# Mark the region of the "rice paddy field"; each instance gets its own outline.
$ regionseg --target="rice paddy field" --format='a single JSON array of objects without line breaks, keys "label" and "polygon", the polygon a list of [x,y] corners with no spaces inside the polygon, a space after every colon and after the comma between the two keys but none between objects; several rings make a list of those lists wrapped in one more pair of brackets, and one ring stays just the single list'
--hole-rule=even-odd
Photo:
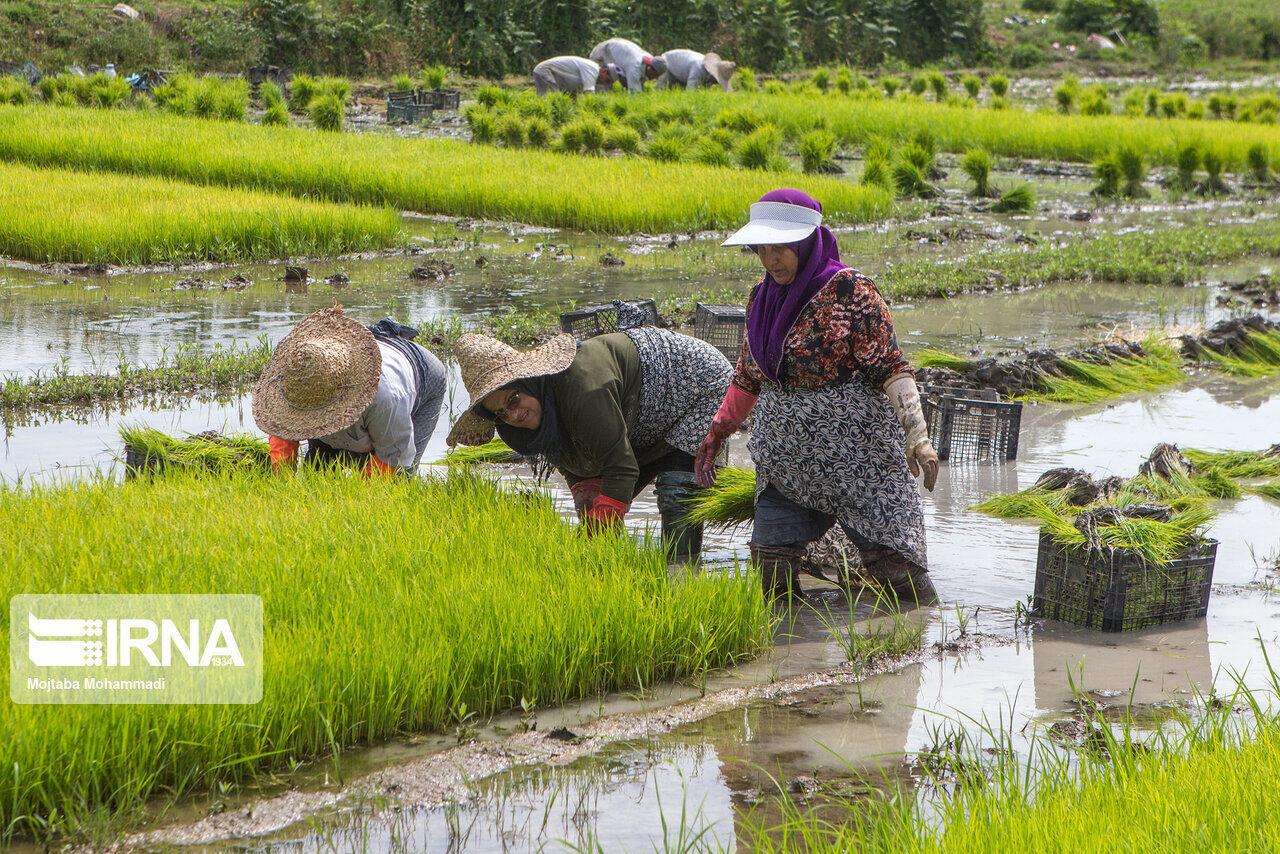
[{"label": "rice paddy field", "polygon": [[[185,78],[153,103],[94,77],[31,88],[1,82],[0,223],[0,587],[18,593],[240,593],[262,597],[263,699],[250,704],[46,705],[2,701],[0,844],[22,852],[69,846],[124,850],[966,851],[1124,847],[1135,851],[1272,849],[1280,563],[1280,390],[1275,325],[1280,319],[1280,137],[1259,87],[1173,90],[1157,80],[1000,79],[996,69],[934,74],[835,69],[759,79],[757,88],[537,100],[523,81],[462,81],[462,105],[415,126],[386,123],[383,83],[328,80],[338,111],[312,110],[304,89],[254,95],[240,81]],[[636,496],[623,531],[587,536],[563,478],[501,443],[450,450],[444,437],[469,400],[453,350],[464,331],[484,331],[521,348],[546,339],[564,312],[652,298],[664,326],[698,336],[697,305],[741,305],[761,274],[755,255],[719,245],[765,190],[798,186],[821,200],[845,261],[873,278],[890,306],[898,342],[921,376],[942,368],[981,388],[1016,387],[1021,420],[1016,460],[950,458],[921,502],[939,604],[899,611],[871,589],[802,576],[803,600],[766,602],[750,558],[756,480],[747,431],[729,440],[729,464],[693,510],[706,525],[701,565],[669,565],[656,543],[661,517],[652,488]],[[448,369],[443,411],[415,474],[383,479],[312,467],[273,473],[250,391],[277,342],[304,316],[337,303],[364,324],[388,317],[411,326]],[[1036,604],[1044,536],[1079,562],[1134,555],[1129,605],[1174,613],[1166,597],[1208,594],[1205,614],[1116,633],[1048,618]],[[1213,540],[1213,578],[1188,593],[1170,581]],[[29,642],[6,609],[4,648]]]}]

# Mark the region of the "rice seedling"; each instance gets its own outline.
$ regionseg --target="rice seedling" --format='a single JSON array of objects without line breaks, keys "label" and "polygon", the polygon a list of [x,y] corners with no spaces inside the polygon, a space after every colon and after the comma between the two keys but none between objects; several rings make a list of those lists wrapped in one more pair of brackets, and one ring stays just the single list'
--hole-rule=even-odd
[{"label": "rice seedling", "polygon": [[1002,193],[995,203],[991,206],[991,210],[996,213],[1024,213],[1033,210],[1035,206],[1035,196],[1034,192],[1029,184],[1024,183],[1013,187]]},{"label": "rice seedling", "polygon": [[[732,173],[690,164],[659,164],[648,160],[611,158],[586,160],[548,152],[475,147],[455,140],[406,139],[393,136],[318,134],[305,129],[197,121],[162,115],[117,111],[76,114],[72,122],[54,107],[0,107],[0,158],[36,163],[165,175],[204,184],[245,185],[303,196],[395,206],[399,209],[491,218],[616,233],[725,228],[741,223],[747,203],[775,186],[777,178],[751,172]],[[788,179],[820,200],[832,222],[877,221],[889,215],[892,201],[887,193],[822,176]],[[604,128],[597,123],[581,136],[583,146],[603,146]],[[519,183],[508,180],[513,173],[523,176]],[[567,124],[563,136],[583,119]]]},{"label": "rice seedling", "polygon": [[1235,349],[1230,352],[1220,352],[1207,348],[1200,348],[1197,357],[1218,369],[1234,375],[1248,377],[1266,377],[1280,372],[1280,328],[1265,331],[1251,330],[1246,331],[1242,343]]},{"label": "rice seedling", "polygon": [[753,70],[744,66],[736,69],[731,79],[731,88],[740,92],[750,93],[758,90],[758,86],[755,74]]},{"label": "rice seedling", "polygon": [[198,470],[214,472],[225,472],[235,469],[245,469],[266,472],[270,467],[269,446],[264,438],[248,435],[225,436],[200,434],[181,438],[169,435],[153,428],[139,427],[121,427],[120,432],[126,451],[126,465],[138,473],[153,471],[171,473],[178,470]]},{"label": "rice seedling", "polygon": [[1250,177],[1255,183],[1264,184],[1270,182],[1272,175],[1270,157],[1266,146],[1260,143],[1256,143],[1247,150],[1246,159]]},{"label": "rice seedling", "polygon": [[650,158],[664,162],[678,162],[684,159],[686,150],[690,142],[691,132],[686,126],[674,123],[663,124],[648,143],[647,154]]},{"label": "rice seedling", "polygon": [[1193,463],[1197,470],[1207,472],[1212,471],[1234,480],[1280,477],[1280,449],[1272,449],[1265,451],[1226,451],[1214,452],[1188,448],[1183,450],[1184,456]]},{"label": "rice seedling", "polygon": [[1087,116],[1105,116],[1113,114],[1106,89],[1101,86],[1092,86],[1085,90],[1080,100],[1080,114]]},{"label": "rice seedling", "polygon": [[525,144],[526,138],[525,124],[518,114],[507,112],[498,115],[496,133],[498,141],[511,148],[520,148]]},{"label": "rice seedling", "polygon": [[928,80],[922,75],[917,74],[911,77],[908,84],[911,94],[918,96],[922,96],[928,88]]},{"label": "rice seedling", "polygon": [[29,83],[24,79],[9,75],[0,76],[0,104],[9,104],[17,106],[25,105],[34,100],[34,93]]},{"label": "rice seedling", "polygon": [[887,98],[894,98],[902,85],[902,79],[894,76],[888,76],[881,78],[880,83]]},{"label": "rice seedling", "polygon": [[411,91],[416,87],[412,76],[406,73],[400,73],[393,76],[391,82],[391,87],[393,91],[402,92],[407,92]]},{"label": "rice seedling", "polygon": [[970,97],[976,99],[980,92],[982,86],[982,82],[980,78],[971,74],[961,77],[961,84]]},{"label": "rice seedling", "polygon": [[1280,502],[1280,481],[1273,481],[1273,482],[1249,487],[1249,491],[1262,496],[1270,500]]},{"label": "rice seedling", "polygon": [[1097,198],[1112,199],[1118,198],[1121,194],[1121,185],[1122,171],[1117,155],[1113,152],[1093,162],[1094,176],[1098,183],[1090,192]]},{"label": "rice seedling", "polygon": [[271,80],[266,80],[259,84],[258,91],[258,100],[263,106],[268,108],[275,104],[285,105],[284,93],[280,86]]},{"label": "rice seedling", "polygon": [[482,445],[472,446],[459,446],[448,451],[445,456],[434,463],[454,467],[465,467],[519,462],[522,458],[500,438],[495,438]]},{"label": "rice seedling", "polygon": [[266,126],[289,126],[292,122],[289,112],[286,106],[283,102],[274,103],[267,107],[263,115],[262,122]]},{"label": "rice seedling", "polygon": [[1013,493],[994,495],[968,509],[1001,519],[1025,519],[1034,518],[1037,511],[1046,507],[1055,513],[1064,514],[1078,511],[1084,507],[1071,504],[1067,493],[1061,490],[1049,490],[1033,487]]},{"label": "rice seedling", "polygon": [[946,78],[941,72],[935,71],[930,71],[925,76],[926,83],[933,94],[935,101],[940,103],[946,100],[948,86]]},{"label": "rice seedling", "polygon": [[1072,111],[1079,93],[1078,84],[1072,85],[1071,79],[1054,88],[1054,95],[1058,110],[1064,115],[1070,114]]},{"label": "rice seedling", "polygon": [[981,149],[969,149],[961,160],[961,169],[973,180],[975,185],[973,195],[980,197],[988,197],[995,194],[990,184],[990,173],[992,165],[990,154]]},{"label": "rice seedling", "polygon": [[1122,181],[1120,191],[1125,197],[1133,199],[1149,197],[1149,193],[1143,185],[1147,174],[1147,165],[1141,152],[1131,147],[1126,146],[1116,151],[1116,161],[1120,170]]},{"label": "rice seedling", "polygon": [[[154,705],[4,705],[0,710],[0,760],[9,771],[0,782],[0,821],[6,833],[52,841],[90,814],[132,816],[151,797],[238,790],[265,772],[413,732],[450,730],[463,714],[485,716],[526,703],[552,705],[674,678],[694,677],[754,653],[767,644],[769,616],[756,578],[721,573],[669,575],[664,554],[623,534],[583,537],[544,498],[508,493],[491,483],[459,474],[443,480],[356,478],[319,470],[280,476],[233,470],[216,476],[181,473],[117,485],[106,481],[0,491],[0,558],[5,564],[4,598],[23,592],[117,593],[234,591],[260,595],[263,607],[263,698],[258,704]],[[91,541],[94,549],[67,549],[67,543]]]},{"label": "rice seedling", "polygon": [[[1145,564],[1156,567],[1166,566],[1201,539],[1215,514],[1203,505],[1193,505],[1173,512],[1168,521],[1147,518],[1118,516],[1113,521],[1091,528],[1096,544],[1105,550],[1126,552],[1135,555]],[[1073,522],[1071,517],[1034,498],[1025,500],[1031,519],[1038,521],[1056,543],[1072,549],[1079,549],[1088,546],[1091,538]]]},{"label": "rice seedling", "polygon": [[321,96],[331,96],[345,106],[351,99],[351,85],[349,81],[342,77],[325,76],[316,79],[317,94]]},{"label": "rice seedling", "polygon": [[741,134],[749,133],[764,125],[766,121],[760,113],[754,109],[742,107],[735,107],[722,110],[715,115],[715,124]]},{"label": "rice seedling", "polygon": [[995,74],[988,77],[987,84],[992,94],[996,97],[1006,97],[1008,93],[1009,83],[1008,78],[1001,74]]},{"label": "rice seedling", "polygon": [[940,368],[958,371],[965,371],[970,365],[970,361],[963,357],[958,356],[933,348],[923,348],[912,353],[911,360],[915,366],[920,367]]},{"label": "rice seedling", "polygon": [[819,67],[813,71],[810,78],[811,82],[823,93],[827,93],[831,86],[831,73],[828,68]]},{"label": "rice seedling", "polygon": [[805,134],[798,143],[798,148],[802,164],[803,171],[807,173],[830,172],[835,168],[834,159],[837,144],[834,136],[829,131],[818,129]]},{"label": "rice seedling", "polygon": [[308,111],[312,99],[320,92],[316,78],[306,74],[294,74],[289,83],[290,93],[290,106],[294,113],[304,113]]},{"label": "rice seedling", "polygon": [[27,260],[137,264],[161,261],[204,260],[222,261],[340,253],[392,245],[402,238],[399,216],[391,210],[304,200],[245,190],[195,186],[163,178],[37,169],[17,164],[0,164],[0,249],[0,253]]},{"label": "rice seedling", "polygon": [[754,519],[756,478],[754,471],[735,467],[725,467],[718,470],[715,486],[701,490],[694,499],[692,508],[687,519],[693,524],[705,524],[722,527],[732,527]]},{"label": "rice seedling", "polygon": [[323,131],[336,132],[342,132],[345,116],[345,109],[342,101],[335,94],[319,94],[312,98],[308,108],[308,114],[316,128]]},{"label": "rice seedling", "polygon": [[851,68],[846,65],[842,65],[836,71],[834,78],[834,83],[837,91],[846,96],[852,94],[856,86],[855,81],[855,77]]},{"label": "rice seedling", "polygon": [[787,167],[778,152],[781,136],[778,130],[773,125],[765,124],[748,133],[739,143],[734,152],[736,162],[745,169],[775,171],[785,171]]},{"label": "rice seedling", "polygon": [[448,70],[446,66],[440,65],[431,65],[423,68],[420,72],[419,76],[422,81],[425,88],[433,90],[442,88],[448,76]]},{"label": "rice seedling", "polygon": [[1186,375],[1182,369],[1180,357],[1171,346],[1149,337],[1144,343],[1145,356],[1130,358],[1118,357],[1102,363],[1072,358],[1061,358],[1056,361],[1053,372],[1043,372],[1036,377],[1036,390],[1023,399],[1050,401],[1065,403],[1094,403],[1131,393],[1156,390],[1185,381]]},{"label": "rice seedling", "polygon": [[1204,151],[1203,160],[1206,176],[1196,189],[1201,195],[1214,196],[1229,195],[1231,190],[1223,179],[1224,164],[1221,156],[1214,148]]},{"label": "rice seedling", "polygon": [[272,346],[264,339],[253,346],[243,347],[216,345],[210,352],[186,345],[164,355],[151,365],[130,365],[121,358],[114,373],[72,373],[62,365],[50,371],[20,376],[0,376],[0,409],[8,411],[27,408],[71,405],[83,406],[106,400],[115,401],[130,398],[210,390],[243,390],[256,379],[272,353]]},{"label": "rice seedling", "polygon": [[713,135],[708,135],[698,139],[690,152],[690,159],[694,162],[713,167],[730,167],[732,162],[728,147]]},{"label": "rice seedling", "polygon": [[1170,189],[1177,193],[1186,193],[1192,191],[1196,186],[1195,176],[1201,161],[1201,154],[1198,144],[1194,142],[1190,142],[1179,149],[1175,165],[1176,171],[1169,184]]},{"label": "rice seedling", "polygon": [[[528,146],[532,148],[545,148],[550,144],[553,134],[552,126],[547,120],[540,117],[531,117],[525,124],[525,135]],[[606,133],[606,143],[611,141],[618,142],[618,137],[609,138]]]},{"label": "rice seedling", "polygon": [[891,168],[892,179],[896,190],[899,195],[907,197],[932,198],[938,195],[938,189],[929,182],[929,174],[933,161],[933,156],[923,145],[913,142],[902,147]]}]

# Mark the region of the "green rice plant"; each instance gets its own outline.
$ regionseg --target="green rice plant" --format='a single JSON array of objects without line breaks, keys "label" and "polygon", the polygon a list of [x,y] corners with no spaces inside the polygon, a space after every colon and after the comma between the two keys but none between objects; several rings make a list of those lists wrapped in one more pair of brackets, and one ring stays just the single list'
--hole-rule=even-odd
[{"label": "green rice plant", "polygon": [[416,87],[412,76],[406,73],[400,73],[393,76],[391,80],[391,87],[393,91],[400,92],[410,92]]},{"label": "green rice plant", "polygon": [[319,92],[319,87],[315,78],[306,74],[295,74],[289,82],[290,96],[290,109],[296,113],[305,113],[309,111],[311,101]]},{"label": "green rice plant", "polygon": [[747,93],[755,92],[759,89],[754,71],[747,67],[743,66],[736,69],[731,79],[731,88],[737,91]]},{"label": "green rice plant", "polygon": [[218,261],[334,254],[393,245],[403,237],[396,211],[290,198],[256,191],[196,186],[167,179],[32,168],[17,164],[0,164],[0,253],[32,261],[103,262],[126,264],[206,260]]},{"label": "green rice plant", "polygon": [[1169,93],[1159,97],[1159,114],[1166,119],[1176,118],[1185,115],[1187,108],[1187,96],[1183,93]]},{"label": "green rice plant", "polygon": [[258,99],[262,106],[268,109],[275,104],[285,105],[284,93],[280,86],[274,82],[269,80],[265,80],[258,86]]},{"label": "green rice plant", "polygon": [[967,74],[962,77],[960,82],[970,98],[977,99],[982,87],[982,82],[980,78],[971,74]]},{"label": "green rice plant", "polygon": [[419,77],[422,81],[425,88],[431,90],[439,89],[443,87],[448,76],[448,70],[446,66],[442,65],[431,65],[423,68],[419,73]]},{"label": "green rice plant", "polygon": [[837,145],[835,137],[828,131],[819,129],[808,133],[800,139],[798,145],[803,171],[807,173],[812,173],[830,171],[834,163],[834,157]]},{"label": "green rice plant", "polygon": [[972,195],[980,197],[988,197],[993,195],[993,190],[990,184],[990,173],[992,165],[991,156],[983,149],[971,149],[964,154],[961,163],[961,169],[974,181],[975,187]]},{"label": "green rice plant", "polygon": [[498,86],[492,85],[485,85],[477,88],[475,95],[477,103],[484,107],[493,108],[499,105],[508,103],[511,97],[508,91]]},{"label": "green rice plant", "polygon": [[1009,80],[1003,75],[999,74],[995,74],[988,77],[987,83],[993,96],[1003,98],[1007,96],[1009,89]]},{"label": "green rice plant", "polygon": [[1111,115],[1112,111],[1107,91],[1103,86],[1091,86],[1085,90],[1080,100],[1080,111],[1083,116],[1104,116]]},{"label": "green rice plant", "polygon": [[51,105],[64,108],[77,106],[76,99],[72,93],[66,91],[62,91],[57,93],[50,101]]},{"label": "green rice plant", "polygon": [[[187,473],[117,484],[108,481],[0,490],[0,559],[8,569],[0,585],[6,602],[17,593],[196,593],[226,589],[260,596],[263,610],[263,698],[255,704],[3,705],[0,711],[0,820],[7,833],[52,841],[84,820],[136,815],[150,800],[243,790],[301,762],[327,759],[347,747],[374,744],[420,732],[450,732],[469,713],[485,718],[528,702],[550,706],[702,675],[753,655],[768,644],[770,612],[751,574],[669,572],[664,554],[619,532],[583,538],[544,497],[513,494],[490,482],[458,473],[443,479],[349,477],[340,472],[304,470],[288,477],[235,470],[215,476]],[[91,541],[93,549],[67,549],[67,544]],[[0,628],[9,643],[8,610]]]},{"label": "green rice plant", "polygon": [[928,85],[934,96],[936,102],[941,103],[946,100],[948,86],[946,78],[941,72],[935,71],[926,72],[925,78]]},{"label": "green rice plant", "polygon": [[139,472],[152,471],[170,473],[177,470],[198,470],[216,472],[244,469],[265,472],[270,471],[270,454],[267,441],[261,437],[249,435],[210,436],[194,435],[183,438],[175,437],[153,428],[137,426],[121,428],[119,432],[125,447],[136,460]]},{"label": "green rice plant", "polygon": [[1147,174],[1147,165],[1141,153],[1132,147],[1124,147],[1116,152],[1116,159],[1119,166],[1122,179],[1121,194],[1132,199],[1149,197],[1149,193],[1143,185]]},{"label": "green rice plant", "polygon": [[971,361],[963,357],[954,355],[934,348],[927,347],[916,351],[912,354],[911,361],[915,366],[923,368],[940,368],[962,372],[968,369]]},{"label": "green rice plant", "polygon": [[497,139],[498,133],[498,121],[491,110],[476,105],[469,105],[464,112],[471,135],[471,142],[481,144],[491,143]]},{"label": "green rice plant", "polygon": [[1037,518],[1037,514],[1046,508],[1057,515],[1073,515],[1084,508],[1070,504],[1066,491],[1032,487],[1014,493],[993,495],[968,509],[1001,519],[1024,519]]},{"label": "green rice plant", "polygon": [[1176,162],[1176,171],[1169,184],[1171,190],[1177,193],[1184,193],[1192,191],[1196,186],[1195,176],[1201,161],[1201,154],[1198,144],[1194,142],[1189,142],[1179,150]]},{"label": "green rice plant", "polygon": [[114,373],[73,374],[63,366],[31,375],[0,376],[0,410],[9,411],[45,407],[68,406],[88,407],[101,402],[170,394],[189,394],[200,391],[240,391],[246,389],[258,376],[273,352],[273,347],[265,339],[247,347],[217,344],[210,351],[187,345],[165,354],[152,365],[129,365],[122,358]]},{"label": "green rice plant", "polygon": [[737,133],[746,134],[764,125],[766,121],[758,111],[748,108],[733,107],[722,110],[715,115],[715,124],[719,127],[726,128]]},{"label": "green rice plant", "polygon": [[496,131],[498,141],[511,148],[518,148],[524,146],[526,139],[526,132],[525,123],[517,113],[508,111],[498,115],[496,122]]},{"label": "green rice plant", "polygon": [[646,153],[649,158],[657,161],[675,163],[684,159],[685,143],[683,137],[668,135],[664,136],[656,135],[646,146]]},{"label": "green rice plant", "polygon": [[1249,491],[1262,496],[1273,501],[1280,502],[1280,481],[1274,481],[1269,483],[1249,487]]},{"label": "green rice plant", "polygon": [[1070,114],[1073,110],[1076,101],[1079,95],[1078,85],[1073,85],[1070,80],[1054,88],[1054,95],[1058,111],[1064,115]]},{"label": "green rice plant", "polygon": [[87,78],[89,90],[89,96],[86,102],[89,106],[107,109],[121,106],[129,100],[132,94],[132,89],[126,81],[119,77],[112,78],[103,73],[98,73]]},{"label": "green rice plant", "polygon": [[698,139],[693,145],[688,157],[694,162],[708,166],[719,167],[730,167],[732,163],[729,148],[711,133]]},{"label": "green rice plant", "polygon": [[553,135],[553,130],[549,122],[542,118],[534,117],[527,120],[525,124],[525,135],[527,144],[532,148],[546,148],[551,142]]},{"label": "green rice plant", "polygon": [[813,71],[810,77],[811,82],[823,93],[827,93],[831,86],[832,77],[829,69],[823,67],[819,67]]},{"label": "green rice plant", "polygon": [[514,107],[515,113],[525,118],[540,118],[549,123],[551,119],[550,107],[544,98],[526,92],[513,99],[511,106]]},{"label": "green rice plant", "polygon": [[842,65],[837,68],[834,78],[835,87],[842,95],[851,95],[855,87],[853,71],[848,66]]},{"label": "green rice plant", "polygon": [[922,75],[917,74],[911,77],[908,85],[911,93],[916,96],[922,96],[928,88],[929,84],[928,80]]},{"label": "green rice plant", "polygon": [[861,185],[881,188],[890,193],[896,193],[895,179],[893,175],[888,147],[881,140],[868,144],[864,162],[864,168],[860,181]]},{"label": "green rice plant", "polygon": [[1205,151],[1203,157],[1203,162],[1206,173],[1206,177],[1196,188],[1201,195],[1214,196],[1228,195],[1231,191],[1223,178],[1224,165],[1222,157],[1215,149],[1210,148]]},{"label": "green rice plant", "polygon": [[1272,175],[1269,152],[1264,144],[1256,143],[1247,150],[1246,161],[1251,179],[1258,184],[1265,184],[1270,182]]},{"label": "green rice plant", "polygon": [[923,149],[914,144],[909,144],[900,151],[898,159],[892,163],[891,173],[894,186],[898,194],[905,197],[932,198],[938,195],[938,190],[928,181],[928,173],[919,165]]},{"label": "green rice plant", "polygon": [[1216,452],[1187,448],[1181,452],[1200,472],[1215,472],[1234,480],[1280,477],[1280,452],[1272,451],[1222,451]]},{"label": "green rice plant", "polygon": [[344,126],[345,110],[343,103],[338,97],[332,94],[319,94],[312,99],[308,109],[310,118],[317,129],[330,132],[341,132]]},{"label": "green rice plant", "polygon": [[689,523],[704,524],[720,527],[733,527],[754,519],[756,478],[754,471],[735,467],[725,467],[718,470],[715,484],[698,492],[692,502],[692,507],[687,517]]},{"label": "green rice plant", "polygon": [[880,83],[886,97],[891,98],[895,97],[902,85],[901,78],[894,76],[888,76],[881,78]]},{"label": "green rice plant", "polygon": [[1200,101],[1191,101],[1187,107],[1185,115],[1188,120],[1204,120],[1206,111],[1204,102]]},{"label": "green rice plant", "polygon": [[1015,186],[1003,192],[991,207],[991,211],[995,213],[1025,213],[1034,209],[1036,202],[1034,191],[1029,184],[1024,183]]},{"label": "green rice plant", "polygon": [[545,97],[552,124],[557,130],[572,119],[576,111],[575,101],[567,94],[562,92],[552,92]]},{"label": "green rice plant", "polygon": [[617,125],[606,128],[602,147],[608,150],[614,150],[629,154],[635,154],[639,149],[642,141],[639,133],[634,128],[623,125]]},{"label": "green rice plant", "polygon": [[327,95],[335,98],[345,106],[351,99],[351,84],[347,79],[333,76],[325,76],[316,78],[317,94],[322,96]]},{"label": "green rice plant", "polygon": [[[756,128],[744,137],[739,143],[734,153],[735,159],[740,166],[747,169],[779,171],[780,156],[778,152],[781,136],[776,127],[768,124]],[[781,169],[785,169],[784,162]]]},{"label": "green rice plant", "polygon": [[[56,108],[33,104],[24,108],[0,107],[0,159],[168,176],[196,183],[251,186],[299,196],[385,205],[404,210],[507,220],[612,233],[657,232],[727,228],[742,223],[747,202],[776,187],[777,176],[744,171],[731,174],[692,164],[661,164],[638,158],[583,159],[550,152],[472,146],[458,140],[410,139],[378,134],[323,134],[301,128],[269,128],[247,123],[203,122],[160,114],[140,114],[133,111],[86,111],[72,121]],[[837,223],[879,220],[889,216],[892,200],[882,191],[819,176],[797,175],[787,180],[822,201],[828,220]],[[603,145],[603,127],[596,123],[598,145]]]},{"label": "green rice plant", "polygon": [[469,467],[479,465],[518,463],[523,458],[500,438],[496,437],[485,444],[474,446],[459,446],[448,451],[443,458],[436,460],[434,464],[455,467]]},{"label": "green rice plant", "polygon": [[17,106],[26,105],[33,100],[33,91],[27,80],[10,75],[0,76],[0,104],[9,104]]},{"label": "green rice plant", "polygon": [[1121,192],[1121,186],[1122,172],[1118,157],[1113,152],[1093,162],[1094,178],[1098,182],[1091,191],[1092,195],[1099,198],[1110,199],[1120,198]]},{"label": "green rice plant", "polygon": [[995,96],[991,100],[989,104],[990,109],[995,110],[1007,110],[1011,108],[1012,104],[1010,100],[1006,97]]},{"label": "green rice plant", "polygon": [[292,123],[290,115],[286,106],[282,101],[268,106],[263,115],[262,124],[272,126],[287,126]]},{"label": "green rice plant", "polygon": [[1240,348],[1228,353],[1222,353],[1202,347],[1198,355],[1200,359],[1229,374],[1246,377],[1266,377],[1280,372],[1280,330],[1269,330],[1265,332],[1251,330],[1246,333],[1243,343]]},{"label": "green rice plant", "polygon": [[1064,403],[1094,403],[1131,393],[1151,391],[1184,382],[1186,378],[1179,355],[1171,346],[1153,337],[1148,337],[1143,343],[1145,357],[1116,358],[1100,363],[1070,358],[1060,358],[1056,365],[1056,373],[1043,373],[1038,376],[1035,391],[1024,398],[1030,400],[1040,400]]}]

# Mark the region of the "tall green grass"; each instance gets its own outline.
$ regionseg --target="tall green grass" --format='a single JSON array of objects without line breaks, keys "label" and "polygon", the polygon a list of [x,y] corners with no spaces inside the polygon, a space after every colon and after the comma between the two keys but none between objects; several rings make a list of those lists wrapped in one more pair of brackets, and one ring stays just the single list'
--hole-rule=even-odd
[{"label": "tall green grass", "polygon": [[[232,472],[218,477],[187,474],[121,485],[99,482],[0,491],[0,591],[5,602],[16,593],[253,593],[262,597],[265,630],[263,697],[256,705],[0,705],[0,829],[45,840],[73,832],[87,814],[129,815],[148,798],[238,787],[268,769],[417,731],[448,731],[469,717],[527,705],[545,706],[725,666],[762,648],[768,637],[768,612],[755,579],[727,574],[669,575],[663,554],[619,533],[583,538],[544,497],[512,495],[482,480],[459,476],[433,481],[402,478],[354,478],[331,472],[304,471],[293,477]],[[0,643],[8,645],[9,609],[4,608]]]},{"label": "tall green grass", "polygon": [[224,261],[304,255],[329,255],[391,245],[402,237],[399,217],[395,210],[290,198],[244,189],[200,187],[161,177],[144,177],[35,168],[18,164],[0,164],[0,253],[31,261],[104,262],[123,264],[201,260]]},{"label": "tall green grass", "polygon": [[[0,107],[0,158],[37,164],[161,175],[201,183],[252,187],[340,201],[392,205],[402,209],[499,219],[618,233],[730,227],[743,223],[749,204],[778,183],[775,175],[693,165],[660,163],[642,159],[583,158],[547,152],[474,146],[451,140],[404,139],[390,136],[322,134],[299,128],[269,127],[121,111],[76,111],[35,105],[23,107]],[[792,182],[821,200],[832,221],[852,222],[887,218],[893,205],[889,192],[816,176],[796,177]]]},{"label": "tall green grass", "polygon": [[827,128],[842,144],[861,145],[878,135],[906,141],[925,128],[935,134],[940,149],[957,152],[979,147],[996,156],[1090,162],[1124,146],[1142,152],[1150,163],[1173,165],[1178,149],[1193,141],[1202,149],[1218,152],[1229,164],[1244,164],[1249,147],[1261,143],[1274,155],[1280,154],[1280,126],[1230,123],[1206,125],[1204,121],[1113,116],[1086,116],[954,106],[916,99],[830,98],[787,93],[770,95],[705,91],[698,92],[653,92],[645,97],[656,100],[678,98],[698,115],[710,115],[728,107],[749,108],[779,127],[789,137],[797,137],[815,126],[815,118],[821,115]]}]

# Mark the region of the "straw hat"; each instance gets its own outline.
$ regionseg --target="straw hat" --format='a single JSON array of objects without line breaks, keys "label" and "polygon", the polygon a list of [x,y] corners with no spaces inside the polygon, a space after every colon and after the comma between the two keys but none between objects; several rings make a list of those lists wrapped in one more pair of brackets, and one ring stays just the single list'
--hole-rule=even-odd
[{"label": "straw hat", "polygon": [[715,52],[708,52],[704,56],[702,65],[704,69],[721,87],[725,91],[730,91],[730,81],[736,68],[736,63],[723,60]]},{"label": "straw hat", "polygon": [[474,412],[483,399],[495,391],[519,380],[560,373],[570,367],[576,354],[576,340],[570,335],[561,333],[542,345],[528,352],[519,351],[489,336],[474,333],[461,336],[455,349],[464,384],[470,395],[469,408],[454,425],[447,438],[449,446],[482,444],[493,438],[496,424]]},{"label": "straw hat", "polygon": [[381,354],[373,334],[363,325],[344,315],[340,305],[317,312],[303,319],[276,347],[253,391],[252,409],[256,425],[267,434],[290,440],[318,438],[351,426],[374,399],[381,376]]}]

